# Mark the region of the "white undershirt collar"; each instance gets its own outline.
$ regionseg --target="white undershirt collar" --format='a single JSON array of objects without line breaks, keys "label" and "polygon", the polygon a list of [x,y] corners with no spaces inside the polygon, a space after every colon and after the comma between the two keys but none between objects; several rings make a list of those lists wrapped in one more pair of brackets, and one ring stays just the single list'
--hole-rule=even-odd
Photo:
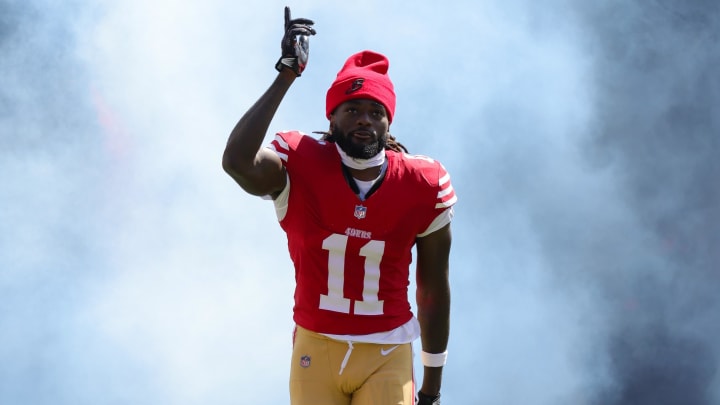
[{"label": "white undershirt collar", "polygon": [[368,159],[362,159],[351,157],[348,155],[335,143],[336,148],[341,157],[342,163],[348,167],[353,169],[362,170],[383,165],[386,160],[386,156],[384,148],[376,155]]}]

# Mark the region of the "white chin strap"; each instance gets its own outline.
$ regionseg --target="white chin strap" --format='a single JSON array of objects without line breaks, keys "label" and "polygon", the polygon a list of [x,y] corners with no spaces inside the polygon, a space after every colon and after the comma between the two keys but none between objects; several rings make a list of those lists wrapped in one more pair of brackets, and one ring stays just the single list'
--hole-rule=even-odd
[{"label": "white chin strap", "polygon": [[383,149],[377,154],[369,159],[365,159],[353,158],[348,155],[335,143],[336,148],[341,157],[342,163],[348,167],[355,169],[360,170],[366,169],[383,165],[385,163],[386,157],[385,150]]}]

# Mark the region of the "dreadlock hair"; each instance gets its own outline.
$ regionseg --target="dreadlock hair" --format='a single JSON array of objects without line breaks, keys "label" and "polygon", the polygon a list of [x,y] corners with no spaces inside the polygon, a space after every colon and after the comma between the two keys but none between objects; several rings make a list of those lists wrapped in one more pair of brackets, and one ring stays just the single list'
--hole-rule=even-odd
[{"label": "dreadlock hair", "polygon": [[[390,150],[401,153],[409,153],[408,149],[402,144],[396,140],[396,138],[389,133],[387,133],[387,139],[385,147],[386,150]],[[330,142],[335,142],[334,136],[331,131],[313,131],[314,134],[319,134],[323,136],[319,139]]]}]

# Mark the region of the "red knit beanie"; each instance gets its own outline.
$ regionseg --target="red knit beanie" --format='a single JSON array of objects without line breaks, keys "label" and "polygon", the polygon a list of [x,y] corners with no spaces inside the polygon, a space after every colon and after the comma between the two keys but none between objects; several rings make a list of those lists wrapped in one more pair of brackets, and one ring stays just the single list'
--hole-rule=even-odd
[{"label": "red knit beanie", "polygon": [[387,74],[389,63],[388,59],[383,55],[366,49],[349,57],[329,89],[326,98],[326,115],[328,119],[335,108],[343,102],[353,99],[365,98],[372,99],[382,104],[386,109],[389,122],[391,122],[395,111],[395,103],[396,99],[393,85]]}]

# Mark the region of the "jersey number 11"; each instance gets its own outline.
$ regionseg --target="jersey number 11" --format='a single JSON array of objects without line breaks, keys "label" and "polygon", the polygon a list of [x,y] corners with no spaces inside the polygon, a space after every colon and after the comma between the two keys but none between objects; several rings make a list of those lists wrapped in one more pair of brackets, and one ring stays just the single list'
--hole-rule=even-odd
[{"label": "jersey number 11", "polygon": [[[350,314],[350,299],[344,297],[345,258],[348,240],[348,235],[332,234],[323,241],[323,249],[329,251],[328,264],[328,295],[322,294],[320,298],[320,309]],[[381,241],[370,240],[359,250],[359,255],[365,257],[363,289],[363,300],[355,300],[353,313],[357,315],[383,315],[383,302],[378,299],[380,272],[380,263],[384,252],[385,242]]]}]

